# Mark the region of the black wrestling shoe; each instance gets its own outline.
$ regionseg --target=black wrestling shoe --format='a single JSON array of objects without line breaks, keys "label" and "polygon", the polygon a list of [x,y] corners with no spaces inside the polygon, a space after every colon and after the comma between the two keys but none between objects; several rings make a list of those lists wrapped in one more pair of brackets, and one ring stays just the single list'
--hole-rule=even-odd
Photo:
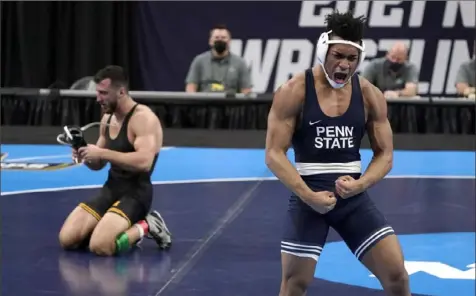
[{"label": "black wrestling shoe", "polygon": [[146,216],[146,220],[148,224],[149,228],[149,232],[146,238],[154,239],[158,245],[160,249],[169,249],[172,243],[171,238],[171,234],[167,227],[165,222],[158,211],[152,211]]}]

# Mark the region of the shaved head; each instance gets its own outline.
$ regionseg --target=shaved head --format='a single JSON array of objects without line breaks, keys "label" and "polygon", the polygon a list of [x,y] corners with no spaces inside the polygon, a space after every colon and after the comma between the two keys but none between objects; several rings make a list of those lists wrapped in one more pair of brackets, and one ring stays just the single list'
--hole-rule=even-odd
[{"label": "shaved head", "polygon": [[391,62],[396,63],[402,63],[406,61],[408,57],[408,47],[402,42],[397,42],[388,50],[387,55],[387,57]]},{"label": "shaved head", "polygon": [[403,63],[407,60],[408,56],[408,47],[402,42],[396,42],[389,50],[387,54],[387,57],[391,62],[396,63]]}]

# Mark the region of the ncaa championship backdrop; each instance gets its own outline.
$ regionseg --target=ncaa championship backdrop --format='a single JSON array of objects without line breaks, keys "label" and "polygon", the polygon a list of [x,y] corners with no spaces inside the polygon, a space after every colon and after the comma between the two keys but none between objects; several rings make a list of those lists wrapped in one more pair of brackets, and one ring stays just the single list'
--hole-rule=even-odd
[{"label": "ncaa championship backdrop", "polygon": [[232,32],[232,52],[245,58],[251,70],[255,93],[272,92],[293,74],[315,64],[316,42],[325,28],[325,15],[336,9],[342,12],[353,9],[355,15],[364,15],[368,18],[365,39],[367,58],[361,69],[373,58],[383,56],[388,48],[397,40],[402,40],[410,46],[409,58],[420,70],[419,95],[444,96],[455,96],[454,82],[458,65],[472,58],[475,22],[475,1],[301,1],[279,2],[275,1],[205,2],[198,1],[184,2],[139,2],[136,30],[141,71],[145,89],[161,91],[184,91],[185,79],[190,64],[194,57],[208,49],[209,30],[214,24],[225,23]]}]

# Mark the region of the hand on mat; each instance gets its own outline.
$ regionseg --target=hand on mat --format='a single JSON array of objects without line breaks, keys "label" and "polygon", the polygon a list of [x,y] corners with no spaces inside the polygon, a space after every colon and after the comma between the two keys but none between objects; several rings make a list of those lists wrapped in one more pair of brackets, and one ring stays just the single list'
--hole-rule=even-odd
[{"label": "hand on mat", "polygon": [[342,176],[338,178],[335,182],[336,186],[336,191],[339,196],[345,199],[356,195],[364,191],[364,189],[362,185],[356,180],[350,176],[346,175],[347,176]]},{"label": "hand on mat", "polygon": [[335,207],[337,200],[333,192],[325,191],[322,191],[318,192],[313,192],[312,195],[308,196],[304,199],[305,202],[316,211],[322,214],[324,214],[330,211]]},{"label": "hand on mat", "polygon": [[79,150],[78,150],[80,158],[88,162],[97,161],[101,159],[101,154],[103,149],[102,149],[95,145],[89,144],[87,146],[79,148]]}]

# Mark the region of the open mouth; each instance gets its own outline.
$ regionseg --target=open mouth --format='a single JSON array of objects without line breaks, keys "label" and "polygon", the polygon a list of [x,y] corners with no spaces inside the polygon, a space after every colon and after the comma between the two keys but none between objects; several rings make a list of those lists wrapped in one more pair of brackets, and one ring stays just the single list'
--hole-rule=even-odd
[{"label": "open mouth", "polygon": [[348,75],[344,73],[335,73],[334,76],[334,81],[338,83],[345,83],[346,80]]}]

